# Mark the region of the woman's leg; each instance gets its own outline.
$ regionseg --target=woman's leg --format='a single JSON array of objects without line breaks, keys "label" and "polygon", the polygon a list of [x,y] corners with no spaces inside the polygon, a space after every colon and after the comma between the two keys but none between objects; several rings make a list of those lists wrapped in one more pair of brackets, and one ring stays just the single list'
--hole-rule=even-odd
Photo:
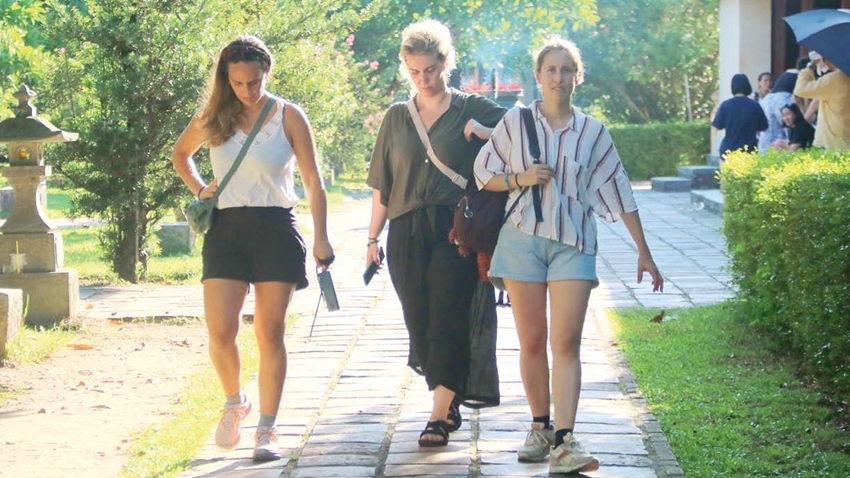
[{"label": "woman's leg", "polygon": [[598,469],[599,461],[584,450],[573,436],[581,387],[581,367],[580,350],[582,330],[593,282],[584,280],[562,280],[549,283],[551,302],[551,332],[550,337],[553,354],[552,390],[555,413],[555,444],[550,456],[549,473],[570,473],[578,471],[592,471]]},{"label": "woman's leg", "polygon": [[[425,376],[429,389],[433,390],[433,404],[429,421],[447,421],[449,408],[458,391],[462,391],[465,387],[469,372],[469,309],[477,282],[477,271],[474,257],[460,257],[456,246],[444,241],[439,241],[433,249],[427,271],[429,313],[427,330],[428,356]],[[427,434],[422,438],[433,441],[439,441],[443,438],[434,434]]]},{"label": "woman's leg", "polygon": [[503,279],[510,299],[520,345],[520,371],[527,398],[533,417],[549,416],[550,412],[549,369],[547,351],[546,283],[526,282],[509,279]]},{"label": "woman's leg", "polygon": [[408,365],[419,374],[424,374],[423,370],[427,363],[428,350],[427,333],[429,306],[427,291],[427,265],[430,258],[430,253],[422,233],[413,234],[414,222],[413,212],[389,221],[386,256],[390,278],[402,307],[402,312],[409,339]]},{"label": "woman's leg", "polygon": [[574,429],[581,386],[581,363],[580,354],[581,336],[592,285],[592,281],[576,280],[563,280],[549,283],[551,307],[551,327],[550,338],[553,356],[552,379],[552,391],[555,413],[555,430]]},{"label": "woman's leg", "polygon": [[218,375],[227,399],[215,436],[216,444],[224,448],[236,447],[241,438],[241,422],[251,410],[251,404],[242,394],[240,377],[241,363],[237,341],[240,324],[239,316],[247,291],[248,283],[242,281],[227,279],[211,279],[204,280],[204,301],[206,321],[209,334],[209,351],[212,363]]},{"label": "woman's leg", "polygon": [[287,365],[287,356],[284,340],[287,311],[296,287],[295,283],[273,282],[260,282],[255,284],[255,304],[254,329],[257,340],[259,352],[259,368],[258,377],[260,397],[260,415],[276,416],[280,405]]},{"label": "woman's leg", "polygon": [[255,446],[252,458],[256,463],[281,459],[275,426],[287,370],[287,356],[284,340],[287,311],[296,287],[296,283],[278,282],[257,282],[255,286],[255,304],[254,329],[259,351],[259,370],[258,374],[260,417],[255,437]]},{"label": "woman's leg", "polygon": [[203,282],[205,315],[209,336],[209,353],[214,367],[219,377],[225,396],[232,396],[239,393],[241,389],[240,375],[241,363],[236,339],[238,334],[240,325],[239,316],[247,291],[248,283],[229,279],[208,279]]}]

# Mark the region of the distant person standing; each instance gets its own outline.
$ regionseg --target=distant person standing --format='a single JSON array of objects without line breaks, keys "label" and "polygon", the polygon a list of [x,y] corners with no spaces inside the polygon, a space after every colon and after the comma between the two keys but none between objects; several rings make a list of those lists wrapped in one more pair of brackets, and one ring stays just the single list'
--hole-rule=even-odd
[{"label": "distant person standing", "polygon": [[711,124],[715,128],[719,130],[725,130],[725,135],[720,144],[719,153],[723,159],[728,152],[744,149],[750,151],[755,151],[758,143],[757,136],[758,132],[768,129],[767,119],[762,108],[754,101],[748,97],[753,91],[747,76],[743,74],[735,74],[731,81],[731,89],[734,96],[722,102]]},{"label": "distant person standing", "polygon": [[781,109],[786,105],[792,102],[792,98],[795,82],[796,84],[797,73],[790,71],[786,71],[780,75],[771,91],[759,102],[767,119],[768,126],[767,130],[759,135],[758,148],[759,152],[766,152],[771,145],[778,140],[788,139],[785,136],[784,124],[782,120]]},{"label": "distant person standing", "polygon": [[757,90],[749,97],[758,102],[766,96],[770,91],[772,84],[772,76],[770,72],[764,72],[759,74],[757,81]]},{"label": "distant person standing", "polygon": [[[818,108],[817,125],[813,145],[832,150],[843,150],[850,149],[850,77],[840,70],[826,58],[814,58],[808,67],[800,71],[793,93],[798,96],[818,100]],[[834,71],[829,72],[818,78],[816,77],[818,66],[825,66]]]}]

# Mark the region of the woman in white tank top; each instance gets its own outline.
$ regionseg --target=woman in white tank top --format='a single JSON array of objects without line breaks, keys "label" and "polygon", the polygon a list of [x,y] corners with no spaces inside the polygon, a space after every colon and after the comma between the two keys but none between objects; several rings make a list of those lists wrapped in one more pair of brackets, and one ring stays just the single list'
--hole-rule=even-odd
[{"label": "woman in white tank top", "polygon": [[[233,448],[240,442],[242,421],[253,406],[242,390],[239,353],[236,342],[240,324],[240,312],[250,284],[254,284],[255,304],[254,327],[260,354],[259,379],[259,422],[255,436],[254,462],[280,459],[275,426],[286,370],[286,352],[283,340],[288,307],[294,291],[307,286],[306,247],[297,226],[292,209],[298,201],[294,187],[294,169],[296,161],[308,197],[313,220],[314,240],[312,255],[319,269],[327,269],[334,257],[327,233],[327,198],[317,162],[312,130],[302,108],[269,95],[265,88],[273,61],[267,48],[259,38],[247,36],[235,39],[220,52],[200,111],[191,121],[176,143],[172,155],[173,166],[192,193],[200,199],[212,198],[218,187],[218,183],[229,171],[268,101],[275,102],[242,161],[218,198],[212,226],[205,236],[203,250],[203,277],[205,313],[210,337],[210,355],[227,398],[221,420],[216,431],[216,443],[223,448]],[[199,175],[192,157],[203,146],[209,146],[215,180],[208,183]]]}]

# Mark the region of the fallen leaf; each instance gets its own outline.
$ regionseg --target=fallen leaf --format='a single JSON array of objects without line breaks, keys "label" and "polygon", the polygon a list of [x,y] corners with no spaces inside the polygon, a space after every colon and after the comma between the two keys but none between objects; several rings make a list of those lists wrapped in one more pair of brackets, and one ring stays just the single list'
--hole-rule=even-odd
[{"label": "fallen leaf", "polygon": [[136,351],[140,351],[145,348],[145,342],[141,342],[140,346],[134,349]]},{"label": "fallen leaf", "polygon": [[96,405],[91,407],[93,409],[102,410],[106,409],[110,409],[112,408],[106,405]]},{"label": "fallen leaf", "polygon": [[653,318],[649,321],[655,323],[659,323],[663,321],[665,314],[665,310],[662,309],[660,313],[653,317]]},{"label": "fallen leaf", "polygon": [[46,408],[42,408],[36,413],[41,414],[45,414],[47,413],[47,409]]},{"label": "fallen leaf", "polygon": [[75,350],[91,350],[94,348],[90,345],[81,343],[72,343],[74,344],[70,344],[67,346]]},{"label": "fallen leaf", "polygon": [[85,308],[88,309],[92,309],[94,307],[93,303],[88,303]]}]

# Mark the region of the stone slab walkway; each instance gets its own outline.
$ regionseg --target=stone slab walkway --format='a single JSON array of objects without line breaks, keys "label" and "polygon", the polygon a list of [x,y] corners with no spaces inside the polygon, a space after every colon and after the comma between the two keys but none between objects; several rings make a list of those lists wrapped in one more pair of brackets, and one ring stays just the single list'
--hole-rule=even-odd
[{"label": "stone slab walkway", "polygon": [[[256,411],[246,419],[242,442],[234,451],[216,449],[210,432],[208,444],[182,476],[251,477],[518,477],[547,475],[548,464],[519,464],[514,451],[525,437],[530,419],[518,371],[518,344],[510,309],[499,308],[498,362],[501,381],[502,403],[500,407],[474,411],[463,409],[465,423],[452,437],[448,447],[435,452],[420,450],[416,441],[430,411],[430,397],[423,379],[406,368],[407,340],[399,305],[386,272],[377,275],[369,287],[362,286],[363,253],[369,210],[366,200],[330,220],[337,261],[332,269],[342,310],[330,313],[321,309],[311,336],[310,328],[319,293],[314,284],[296,295],[293,311],[301,316],[288,332],[289,371],[278,421],[279,439],[288,460],[257,466],[250,462]],[[715,303],[734,296],[726,269],[725,243],[720,228],[721,218],[691,204],[689,193],[660,193],[638,188],[636,194],[649,244],[666,281],[664,293],[652,293],[648,280],[638,285],[635,276],[636,253],[623,223],[600,224],[598,272],[602,284],[593,292],[583,339],[583,382],[576,434],[586,448],[601,459],[602,468],[585,476],[635,478],[675,477],[684,476],[653,416],[649,413],[613,339],[604,309],[641,305],[659,309]],[[202,314],[200,286],[84,288],[80,293],[89,317],[115,318]],[[256,383],[246,385],[246,391],[256,403]],[[252,311],[250,299],[243,313]]]}]

